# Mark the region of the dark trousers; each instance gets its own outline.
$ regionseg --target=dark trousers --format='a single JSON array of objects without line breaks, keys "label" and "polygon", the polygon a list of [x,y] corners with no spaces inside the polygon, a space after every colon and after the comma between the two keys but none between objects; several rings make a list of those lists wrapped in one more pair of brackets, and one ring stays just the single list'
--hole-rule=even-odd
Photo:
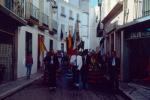
[{"label": "dark trousers", "polygon": [[86,68],[83,68],[87,66],[85,65],[84,65],[82,70],[81,71],[81,78],[83,90],[84,89],[88,88],[87,87],[87,77],[88,73],[87,75],[88,72]]},{"label": "dark trousers", "polygon": [[111,71],[110,76],[111,88],[115,91],[119,90],[119,84],[118,75],[116,71],[114,70],[116,69],[112,69],[112,73]]},{"label": "dark trousers", "polygon": [[76,83],[79,84],[79,76],[80,72],[77,70],[76,66],[72,66],[74,67],[73,70],[73,83],[76,84]]},{"label": "dark trousers", "polygon": [[54,65],[50,65],[48,69],[48,86],[51,87],[56,87],[56,69]]},{"label": "dark trousers", "polygon": [[26,71],[27,78],[30,78],[32,66],[32,64],[26,64],[27,72]]}]

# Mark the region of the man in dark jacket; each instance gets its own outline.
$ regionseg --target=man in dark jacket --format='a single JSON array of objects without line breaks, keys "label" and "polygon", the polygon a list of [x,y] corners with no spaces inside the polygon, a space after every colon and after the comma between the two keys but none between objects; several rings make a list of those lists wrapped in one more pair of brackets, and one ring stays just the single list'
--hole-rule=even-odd
[{"label": "man in dark jacket", "polygon": [[52,49],[48,54],[49,55],[45,57],[44,60],[44,61],[47,66],[46,65],[48,72],[48,85],[51,91],[52,90],[56,88],[56,71],[59,65],[58,59],[56,55],[54,53]]},{"label": "man in dark jacket", "polygon": [[112,51],[111,56],[109,59],[109,63],[108,61],[109,66],[108,70],[111,84],[112,84],[112,88],[114,91],[118,91],[119,89],[119,84],[118,77],[120,65],[120,61],[118,57],[116,55],[116,51]]},{"label": "man in dark jacket", "polygon": [[88,58],[87,57],[88,51],[85,50],[82,55],[82,59],[83,63],[81,71],[81,77],[83,85],[83,89],[87,89],[88,87],[87,80],[88,70],[88,66],[89,62],[87,62],[88,60],[87,61]]}]

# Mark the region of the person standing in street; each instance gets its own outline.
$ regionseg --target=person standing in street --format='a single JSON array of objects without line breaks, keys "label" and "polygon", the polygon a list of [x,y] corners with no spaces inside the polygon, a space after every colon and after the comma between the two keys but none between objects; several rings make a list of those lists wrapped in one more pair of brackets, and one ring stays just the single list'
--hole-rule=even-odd
[{"label": "person standing in street", "polygon": [[44,58],[44,62],[46,63],[48,68],[47,67],[48,73],[48,85],[50,90],[55,90],[56,86],[56,71],[59,65],[58,59],[56,55],[55,55],[53,50],[51,50],[48,54],[48,56]]},{"label": "person standing in street", "polygon": [[82,57],[83,64],[81,69],[81,73],[82,87],[83,89],[87,89],[88,87],[87,80],[88,70],[88,66],[87,57],[88,51],[84,51]]},{"label": "person standing in street", "polygon": [[74,66],[72,67],[73,71],[73,82],[76,88],[80,88],[80,84],[79,86],[80,82],[80,73],[82,66],[82,58],[80,54],[79,55],[79,51],[78,51],[74,54],[76,55],[72,55],[70,61],[70,63]]},{"label": "person standing in street", "polygon": [[77,53],[77,59],[76,57],[77,61],[76,59],[77,63],[76,77],[76,87],[81,88],[80,84],[81,82],[80,83],[81,75],[81,69],[83,65],[82,57],[80,53],[79,54],[79,50]]},{"label": "person standing in street", "polygon": [[27,53],[26,58],[26,64],[27,72],[26,73],[27,79],[30,79],[31,72],[32,68],[33,62],[32,54],[31,53]]},{"label": "person standing in street", "polygon": [[118,73],[119,75],[120,61],[119,59],[116,55],[116,51],[112,51],[111,56],[109,60],[109,73],[110,81],[112,85],[111,86],[114,92],[118,92],[119,88]]}]

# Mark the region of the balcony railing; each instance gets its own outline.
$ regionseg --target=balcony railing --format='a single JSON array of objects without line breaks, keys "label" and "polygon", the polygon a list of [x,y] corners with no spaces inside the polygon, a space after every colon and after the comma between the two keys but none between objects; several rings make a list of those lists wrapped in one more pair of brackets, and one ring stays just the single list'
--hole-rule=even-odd
[{"label": "balcony railing", "polygon": [[7,8],[20,17],[24,18],[24,1],[22,0],[14,0],[13,2],[8,0],[5,0],[5,7]]},{"label": "balcony railing", "polygon": [[31,3],[27,2],[25,7],[26,9],[25,18],[28,19],[32,18],[36,20],[39,20],[39,9]]},{"label": "balcony railing", "polygon": [[49,17],[45,14],[42,12],[40,12],[39,17],[39,27],[41,30],[45,30],[45,29],[49,30],[49,24],[48,26],[49,22]]},{"label": "balcony railing", "polygon": [[78,22],[80,23],[81,22],[78,18],[77,21]]},{"label": "balcony railing", "polygon": [[53,31],[55,31],[55,33],[57,33],[58,25],[57,21],[56,21],[52,19],[52,23],[51,23]]},{"label": "balcony railing", "polygon": [[61,13],[62,18],[63,17],[65,17],[67,16],[63,13]]},{"label": "balcony railing", "polygon": [[43,23],[44,25],[48,25],[49,21],[49,19],[48,15],[47,15],[43,13],[42,17],[43,16],[42,24]]},{"label": "balcony railing", "polygon": [[69,17],[69,20],[74,20],[74,18],[73,17]]},{"label": "balcony railing", "polygon": [[137,0],[135,3],[135,11],[136,9],[135,14],[135,19],[141,18],[146,16],[150,16],[150,0]]}]

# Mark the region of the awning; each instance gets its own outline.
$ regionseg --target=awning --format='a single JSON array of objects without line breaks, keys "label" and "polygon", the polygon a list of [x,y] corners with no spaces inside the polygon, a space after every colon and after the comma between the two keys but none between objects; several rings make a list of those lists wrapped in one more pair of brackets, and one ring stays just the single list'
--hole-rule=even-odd
[{"label": "awning", "polygon": [[149,28],[150,28],[150,19],[148,19],[146,20],[140,21],[136,21],[130,22],[124,25],[119,26],[116,30],[118,31],[125,30],[133,32],[143,31],[147,31],[144,29]]}]

